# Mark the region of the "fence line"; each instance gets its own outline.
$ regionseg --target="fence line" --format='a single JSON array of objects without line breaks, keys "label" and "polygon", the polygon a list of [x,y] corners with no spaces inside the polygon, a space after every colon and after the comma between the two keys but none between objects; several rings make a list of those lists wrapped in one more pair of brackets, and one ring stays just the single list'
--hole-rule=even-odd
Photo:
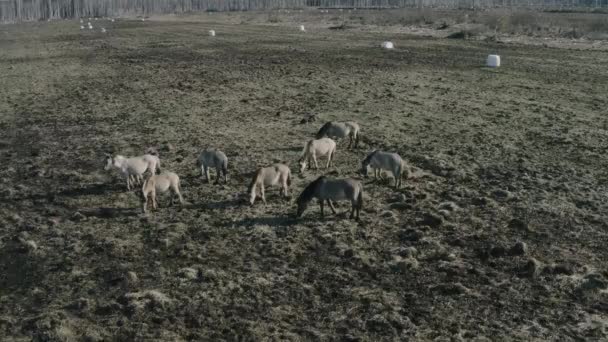
[{"label": "fence line", "polygon": [[394,8],[440,8],[451,9],[474,8],[531,8],[563,10],[568,9],[574,9],[587,10],[597,8],[608,8],[608,0],[0,0],[0,23],[37,20],[86,17],[108,17],[126,15],[139,15],[180,13],[202,11],[227,11],[280,9],[314,7],[319,8],[348,8],[371,9]]}]

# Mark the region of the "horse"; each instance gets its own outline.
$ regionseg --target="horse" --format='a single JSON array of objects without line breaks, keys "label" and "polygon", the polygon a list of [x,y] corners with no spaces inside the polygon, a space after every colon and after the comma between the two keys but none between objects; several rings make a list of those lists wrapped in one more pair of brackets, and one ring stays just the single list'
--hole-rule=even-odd
[{"label": "horse", "polygon": [[351,200],[351,210],[350,219],[354,218],[358,221],[363,202],[363,186],[361,182],[351,178],[341,179],[332,179],[325,176],[321,176],[306,187],[302,192],[297,199],[297,210],[296,217],[300,218],[307,208],[310,201],[314,198],[319,199],[321,213],[321,217],[324,218],[324,201],[326,201],[335,215],[337,213],[331,201],[347,200]]},{"label": "horse", "polygon": [[160,159],[156,156],[149,154],[145,154],[142,156],[127,158],[121,155],[113,156],[109,154],[106,154],[106,164],[104,168],[106,171],[113,167],[118,168],[127,182],[127,189],[131,191],[131,187],[136,181],[139,185],[143,180],[143,175],[146,171],[150,171],[153,176],[156,172],[161,173],[160,164]]},{"label": "horse", "polygon": [[311,159],[313,161],[316,169],[318,169],[317,157],[326,156],[327,154],[328,158],[326,168],[330,167],[332,163],[336,148],[336,142],[329,138],[320,138],[322,139],[309,140],[305,145],[300,158],[298,162],[300,165],[300,174],[306,169],[307,165],[311,163]]},{"label": "horse", "polygon": [[228,175],[227,171],[228,159],[225,154],[221,151],[213,148],[209,148],[202,152],[197,160],[197,164],[201,169],[201,176],[204,176],[206,181],[210,183],[209,168],[211,167],[216,169],[216,180],[215,184],[219,184],[221,174],[223,174],[225,183],[229,182],[228,181]]},{"label": "horse", "polygon": [[348,149],[350,149],[354,141],[354,148],[358,146],[359,138],[360,126],[355,122],[351,121],[343,122],[335,122],[331,121],[324,124],[320,129],[316,135],[316,138],[319,139],[323,137],[329,137],[335,139],[340,139],[349,136],[349,142]]},{"label": "horse", "polygon": [[410,175],[410,168],[402,158],[398,154],[376,150],[375,150],[366,157],[362,162],[362,167],[360,172],[366,177],[368,177],[368,168],[372,167],[376,181],[381,170],[386,170],[392,173],[395,180],[395,188],[398,189],[402,183],[402,177],[405,173],[406,180]]},{"label": "horse", "polygon": [[172,172],[167,171],[157,175],[153,175],[147,179],[142,186],[143,204],[143,212],[147,212],[147,204],[150,198],[152,202],[153,209],[157,209],[156,197],[156,193],[165,193],[170,189],[173,193],[171,200],[171,205],[173,204],[175,194],[179,197],[180,204],[184,203],[180,190],[180,181],[178,175]]},{"label": "horse", "polygon": [[259,168],[249,186],[250,198],[250,204],[253,205],[257,194],[257,188],[259,188],[259,192],[261,196],[263,203],[266,204],[265,193],[265,186],[271,186],[280,185],[282,189],[282,195],[288,198],[288,187],[291,186],[291,173],[290,169],[287,165],[278,163],[268,167]]}]

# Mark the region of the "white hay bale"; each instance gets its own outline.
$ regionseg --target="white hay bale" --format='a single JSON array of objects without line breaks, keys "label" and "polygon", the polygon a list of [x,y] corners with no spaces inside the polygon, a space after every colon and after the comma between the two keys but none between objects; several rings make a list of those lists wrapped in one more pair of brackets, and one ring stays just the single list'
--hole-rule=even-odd
[{"label": "white hay bale", "polygon": [[78,21],[82,24],[83,23],[83,19],[81,19]]},{"label": "white hay bale", "polygon": [[213,30],[209,30],[208,32],[209,36],[214,37],[216,34],[217,33]]},{"label": "white hay bale", "polygon": [[498,55],[488,55],[486,62],[486,65],[489,67],[495,68],[500,66],[500,56]]},{"label": "white hay bale", "polygon": [[389,41],[386,41],[381,44],[381,46],[382,48],[387,49],[394,49],[394,45],[393,43]]},{"label": "white hay bale", "polygon": [[101,32],[104,33],[106,33],[106,29],[105,28],[101,28]]},{"label": "white hay bale", "polygon": [[85,27],[81,25],[80,28],[80,30],[84,30],[85,28]]},{"label": "white hay bale", "polygon": [[112,22],[116,21],[114,19],[110,19],[111,23]]},{"label": "white hay bale", "polygon": [[306,32],[306,30],[304,26],[305,25],[300,25],[299,30],[302,32]]}]

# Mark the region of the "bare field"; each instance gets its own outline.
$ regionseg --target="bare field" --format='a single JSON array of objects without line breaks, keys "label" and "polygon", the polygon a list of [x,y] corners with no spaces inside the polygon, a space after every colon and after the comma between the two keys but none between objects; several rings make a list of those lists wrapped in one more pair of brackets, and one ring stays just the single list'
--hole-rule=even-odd
[{"label": "bare field", "polygon": [[[608,178],[608,52],[420,37],[403,34],[312,28],[302,35],[293,25],[271,26],[232,22],[228,17],[209,15],[198,19],[92,22],[109,29],[107,34],[79,30],[77,21],[0,26],[0,190],[0,340],[70,341],[305,340],[377,341],[382,340],[600,340],[608,334],[607,202]],[[295,204],[279,198],[277,189],[267,191],[268,205],[247,206],[245,191],[255,167],[285,160],[297,174],[296,161],[305,141],[327,120],[356,120],[362,125],[363,145],[351,152],[339,143],[335,168],[296,175],[291,193],[296,194],[319,174],[360,178],[356,171],[366,154],[376,148],[398,152],[420,171],[398,192],[385,183],[365,179],[365,201],[361,222],[349,221],[344,213],[320,220],[318,205],[312,205],[301,220],[294,220]],[[129,192],[117,173],[103,171],[105,152],[140,155],[149,147],[158,148],[163,168],[180,174],[186,205],[170,207],[166,197],[159,198],[160,209],[144,216],[137,192]],[[220,147],[228,155],[231,180],[226,186],[203,183],[194,161],[206,146]],[[500,53],[504,65],[499,69],[482,68],[487,53]],[[391,39],[397,47],[393,52],[378,48],[380,42]],[[317,122],[300,124],[308,114],[317,114]],[[207,37],[209,28],[217,31],[217,37]],[[342,202],[338,208],[345,213],[349,206]]]}]

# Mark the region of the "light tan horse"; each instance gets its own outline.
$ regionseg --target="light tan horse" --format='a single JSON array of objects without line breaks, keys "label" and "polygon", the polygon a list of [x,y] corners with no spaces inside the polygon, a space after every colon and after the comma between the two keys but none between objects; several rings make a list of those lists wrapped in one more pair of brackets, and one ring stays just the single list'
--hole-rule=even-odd
[{"label": "light tan horse", "polygon": [[304,171],[308,165],[314,162],[315,169],[318,169],[317,157],[327,156],[327,163],[326,168],[329,168],[331,166],[336,149],[336,142],[329,138],[320,138],[322,139],[310,140],[306,143],[301,156],[299,160],[300,168],[300,174]]},{"label": "light tan horse", "polygon": [[160,174],[160,160],[156,155],[146,154],[142,156],[127,158],[121,155],[113,156],[109,154],[106,154],[106,164],[104,168],[106,171],[113,167],[118,168],[127,182],[127,187],[129,191],[136,181],[139,185],[143,180],[143,175],[147,170],[152,175],[156,174],[157,170]]},{"label": "light tan horse", "polygon": [[288,188],[291,184],[291,173],[290,169],[287,165],[278,163],[271,166],[258,169],[249,187],[250,197],[250,204],[253,205],[257,196],[257,188],[264,204],[266,204],[265,193],[265,186],[273,186],[280,185],[282,189],[282,195],[288,198]]},{"label": "light tan horse", "polygon": [[341,139],[345,137],[349,137],[349,142],[348,149],[350,149],[354,141],[354,148],[358,147],[360,127],[356,122],[351,121],[343,122],[338,122],[332,121],[324,124],[318,132],[316,136],[317,140],[323,137],[328,137],[334,139]]},{"label": "light tan horse", "polygon": [[173,193],[171,197],[171,204],[173,204],[175,195],[179,197],[180,204],[184,203],[180,190],[180,181],[178,175],[172,172],[167,171],[157,175],[153,175],[145,181],[142,187],[143,201],[143,211],[146,213],[148,201],[151,200],[153,209],[157,209],[156,194],[159,193],[166,193],[169,189]]},{"label": "light tan horse", "polygon": [[300,195],[297,200],[297,210],[296,217],[301,217],[304,212],[313,198],[318,198],[321,212],[321,217],[324,217],[324,201],[326,201],[335,215],[337,213],[331,201],[347,200],[351,201],[351,211],[350,218],[356,218],[358,221],[363,202],[363,187],[361,182],[351,178],[341,179],[332,179],[325,176],[321,176],[307,186]]},{"label": "light tan horse", "polygon": [[402,183],[402,177],[409,178],[410,172],[410,168],[407,164],[398,154],[376,150],[369,154],[362,162],[362,167],[361,172],[366,178],[368,175],[368,169],[371,168],[374,170],[375,179],[377,180],[381,170],[385,170],[392,173],[395,181],[394,186],[398,189]]}]

